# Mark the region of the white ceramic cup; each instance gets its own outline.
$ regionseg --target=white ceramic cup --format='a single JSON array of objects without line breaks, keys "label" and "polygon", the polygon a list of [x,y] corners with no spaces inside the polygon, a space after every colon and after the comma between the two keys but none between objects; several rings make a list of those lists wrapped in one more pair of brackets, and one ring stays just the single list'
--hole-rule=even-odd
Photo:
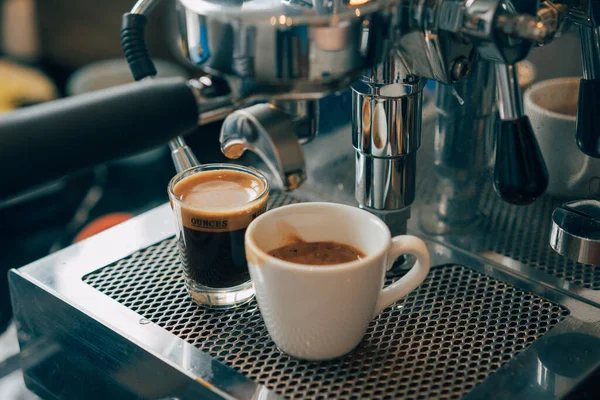
[{"label": "white ceramic cup", "polygon": [[575,141],[576,121],[576,112],[578,100],[579,82],[581,78],[577,77],[567,77],[547,80],[534,84],[524,93],[524,111],[529,118],[541,151],[547,165],[549,176],[549,184],[547,192],[557,197],[577,198],[582,197],[600,197],[600,160],[589,157],[579,150]]},{"label": "white ceramic cup", "polygon": [[[430,255],[424,242],[415,236],[405,235],[392,238],[389,230],[385,223],[375,216],[359,208],[333,203],[303,203],[276,208],[260,216],[248,226],[245,237],[246,254],[250,273],[255,289],[257,302],[269,333],[280,350],[292,356],[310,360],[325,360],[341,356],[353,350],[360,342],[371,320],[384,309],[407,295],[425,280],[430,268]],[[270,256],[268,252],[295,241],[298,237],[307,242],[324,241],[335,241],[353,246],[367,255],[363,259],[341,264],[322,266],[305,265],[289,262]],[[404,277],[387,287],[383,287],[386,271],[401,254],[414,254],[418,261]]]}]

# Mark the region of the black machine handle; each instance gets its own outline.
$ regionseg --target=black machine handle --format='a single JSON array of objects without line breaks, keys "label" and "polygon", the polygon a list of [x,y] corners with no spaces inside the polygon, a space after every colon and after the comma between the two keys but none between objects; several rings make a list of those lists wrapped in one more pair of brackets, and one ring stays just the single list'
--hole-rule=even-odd
[{"label": "black machine handle", "polygon": [[576,141],[579,148],[582,152],[591,157],[600,158],[600,79],[581,79],[578,100],[578,104],[576,128]]},{"label": "black machine handle", "polygon": [[116,158],[134,154],[167,142],[171,138],[190,133],[197,127],[198,117],[197,103],[193,93],[183,78],[169,78],[133,83],[51,102],[8,113],[0,117],[0,175],[2,179],[0,186],[0,200],[78,170],[87,168]]},{"label": "black machine handle", "polygon": [[494,172],[494,187],[497,193],[507,202],[520,205],[530,204],[543,194],[547,187],[549,181],[547,168],[527,115],[514,120],[501,120],[497,128],[496,153]]}]

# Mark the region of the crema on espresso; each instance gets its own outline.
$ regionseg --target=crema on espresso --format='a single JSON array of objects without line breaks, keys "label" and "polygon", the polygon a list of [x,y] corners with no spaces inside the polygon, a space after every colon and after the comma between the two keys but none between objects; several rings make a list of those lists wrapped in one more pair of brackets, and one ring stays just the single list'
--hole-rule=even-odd
[{"label": "crema on espresso", "polygon": [[246,172],[227,169],[200,172],[184,178],[173,186],[173,193],[181,201],[175,211],[182,227],[178,242],[187,278],[203,286],[214,288],[225,288],[235,286],[250,280],[244,250],[244,237],[246,229],[250,222],[265,211],[267,203],[266,186],[260,179]]}]

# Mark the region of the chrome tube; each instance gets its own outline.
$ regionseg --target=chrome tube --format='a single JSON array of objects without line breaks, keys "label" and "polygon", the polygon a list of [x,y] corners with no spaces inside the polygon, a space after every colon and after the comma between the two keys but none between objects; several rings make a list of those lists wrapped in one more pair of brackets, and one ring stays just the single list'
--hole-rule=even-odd
[{"label": "chrome tube", "polygon": [[[356,151],[356,198],[360,205],[377,210],[394,210],[409,206],[414,201],[415,191],[416,151],[420,145],[422,90],[425,80],[421,79],[411,84],[393,84],[405,93],[402,97],[387,97],[363,91],[355,85],[353,92],[352,116],[353,145]],[[385,91],[385,87],[378,87],[380,93]]]},{"label": "chrome tube", "polygon": [[274,99],[269,103],[274,107],[286,113],[291,119],[297,137],[301,144],[307,143],[314,139],[318,132],[319,118],[319,105],[317,100],[278,100]]},{"label": "chrome tube", "polygon": [[517,69],[514,64],[495,64],[496,72],[498,96],[498,105],[500,117],[501,120],[516,120],[524,115],[522,95],[518,80]]},{"label": "chrome tube", "polygon": [[452,85],[437,84],[436,93],[437,124],[434,140],[434,170],[438,179],[437,183],[439,196],[431,207],[421,214],[420,222],[424,230],[431,233],[440,234],[473,224],[481,214],[477,212],[482,186],[491,166],[494,124],[496,84],[493,63],[479,60],[472,64],[471,74],[467,78]]},{"label": "chrome tube", "polygon": [[132,8],[130,12],[132,14],[141,14],[145,15],[149,14],[152,10],[161,0],[138,0]]},{"label": "chrome tube", "polygon": [[427,79],[421,78],[406,77],[397,57],[393,57],[372,71],[370,75],[353,85],[352,118],[352,140],[356,152],[355,165],[355,195],[360,207],[364,208],[383,219],[395,235],[406,231],[406,222],[410,215],[409,208],[415,197],[416,152],[420,145],[421,120],[422,116],[422,90]]},{"label": "chrome tube", "polygon": [[583,78],[589,80],[600,79],[600,28],[580,25],[579,30],[581,39],[583,70]]},{"label": "chrome tube", "polygon": [[[172,158],[176,171],[179,172],[194,166],[200,165],[199,161],[186,143],[183,137],[179,136],[169,141],[169,146]],[[152,10],[161,0],[138,0],[131,9],[130,13],[133,14],[148,15]],[[153,79],[153,76],[145,79]]]},{"label": "chrome tube", "polygon": [[171,155],[176,171],[180,172],[195,166],[200,165],[200,163],[189,146],[185,142],[182,137],[177,137],[169,142],[169,147],[171,151]]}]

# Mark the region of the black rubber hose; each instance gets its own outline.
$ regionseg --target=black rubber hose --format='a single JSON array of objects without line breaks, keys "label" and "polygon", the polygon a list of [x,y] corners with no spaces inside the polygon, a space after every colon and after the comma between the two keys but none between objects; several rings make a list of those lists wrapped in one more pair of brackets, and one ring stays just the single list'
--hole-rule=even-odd
[{"label": "black rubber hose", "polygon": [[145,15],[127,13],[122,16],[122,23],[120,36],[122,46],[125,56],[135,80],[137,81],[148,77],[152,77],[156,75],[157,71],[151,58],[149,55],[144,36],[144,32],[147,19]]}]

